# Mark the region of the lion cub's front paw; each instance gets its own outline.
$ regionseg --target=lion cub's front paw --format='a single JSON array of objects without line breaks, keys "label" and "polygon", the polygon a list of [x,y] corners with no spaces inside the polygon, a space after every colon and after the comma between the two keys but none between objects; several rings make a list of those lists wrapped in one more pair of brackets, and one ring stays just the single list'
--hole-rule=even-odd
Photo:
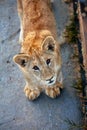
[{"label": "lion cub's front paw", "polygon": [[31,90],[29,87],[25,87],[24,90],[26,97],[30,100],[35,100],[40,94],[40,90],[38,89]]},{"label": "lion cub's front paw", "polygon": [[45,91],[46,95],[47,95],[52,98],[56,98],[59,94],[60,96],[60,89],[57,87],[53,87],[55,88],[47,88]]},{"label": "lion cub's front paw", "polygon": [[61,89],[65,88],[63,86],[63,84],[58,82],[56,85],[56,87],[60,88]]}]

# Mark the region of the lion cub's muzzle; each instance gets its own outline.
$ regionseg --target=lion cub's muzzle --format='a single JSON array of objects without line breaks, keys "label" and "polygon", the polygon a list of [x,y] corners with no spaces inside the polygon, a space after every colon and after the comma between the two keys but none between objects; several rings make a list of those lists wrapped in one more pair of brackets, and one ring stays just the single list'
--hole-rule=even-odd
[{"label": "lion cub's muzzle", "polygon": [[49,85],[49,86],[54,84],[56,81],[56,77],[52,76],[51,78],[46,80],[47,85]]}]

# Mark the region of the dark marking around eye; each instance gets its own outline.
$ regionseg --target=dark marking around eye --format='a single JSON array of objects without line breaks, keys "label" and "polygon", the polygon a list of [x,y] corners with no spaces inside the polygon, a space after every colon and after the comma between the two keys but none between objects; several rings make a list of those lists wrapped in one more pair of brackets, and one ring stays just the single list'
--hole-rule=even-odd
[{"label": "dark marking around eye", "polygon": [[51,61],[52,60],[48,59],[46,61],[47,65],[49,65]]},{"label": "dark marking around eye", "polygon": [[39,67],[38,66],[34,66],[33,69],[35,70],[39,70]]}]

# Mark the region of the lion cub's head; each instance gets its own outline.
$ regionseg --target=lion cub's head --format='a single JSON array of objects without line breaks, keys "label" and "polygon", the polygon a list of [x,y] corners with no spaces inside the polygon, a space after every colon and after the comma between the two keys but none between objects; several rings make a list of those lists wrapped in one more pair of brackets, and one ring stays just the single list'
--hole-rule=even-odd
[{"label": "lion cub's head", "polygon": [[21,53],[13,57],[14,60],[19,66],[23,72],[26,79],[30,84],[39,85],[45,85],[50,86],[54,84],[55,84],[56,80],[57,80],[58,72],[60,72],[61,65],[61,61],[59,49],[58,45],[52,36],[47,36],[39,46],[37,42],[37,46],[33,46],[33,44],[31,48],[32,52],[33,53],[27,53],[27,54],[25,53],[21,54]]}]

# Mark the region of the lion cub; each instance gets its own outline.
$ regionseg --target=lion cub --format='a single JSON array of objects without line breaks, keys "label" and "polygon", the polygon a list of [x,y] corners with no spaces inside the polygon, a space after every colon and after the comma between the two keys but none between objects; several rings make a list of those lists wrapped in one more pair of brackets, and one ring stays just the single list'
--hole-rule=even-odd
[{"label": "lion cub", "polygon": [[26,85],[24,89],[25,94],[28,98],[29,100],[33,100],[37,98],[43,90],[49,97],[54,98],[60,94],[60,88],[63,88],[62,83],[61,61],[60,50],[58,42],[57,35],[55,20],[52,12],[51,5],[51,1],[49,0],[19,0],[17,1],[18,7],[18,12],[20,19],[21,25],[21,29],[19,41],[20,41],[22,47],[21,48],[21,52],[15,56],[13,58],[14,62],[16,62],[23,73],[25,77],[26,81]]}]

